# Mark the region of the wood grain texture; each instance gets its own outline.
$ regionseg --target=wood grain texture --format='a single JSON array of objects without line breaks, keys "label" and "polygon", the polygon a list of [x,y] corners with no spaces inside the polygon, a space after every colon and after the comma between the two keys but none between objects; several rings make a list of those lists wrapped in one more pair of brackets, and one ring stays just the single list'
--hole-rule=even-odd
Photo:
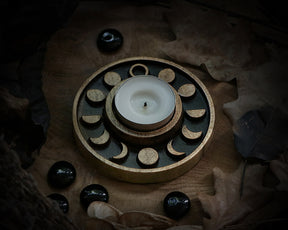
[{"label": "wood grain texture", "polygon": [[105,95],[101,90],[97,89],[91,89],[87,91],[87,99],[93,103],[99,103],[105,100],[106,96]]},{"label": "wood grain texture", "polygon": [[121,77],[118,73],[114,72],[107,72],[104,77],[104,81],[107,85],[112,87],[116,85],[121,82]]},{"label": "wood grain texture", "polygon": [[186,85],[182,85],[178,90],[178,92],[180,96],[185,98],[190,97],[191,97],[195,94],[196,90],[195,86],[193,85],[195,84],[184,84]]},{"label": "wood grain texture", "polygon": [[[110,195],[109,203],[124,212],[133,210],[146,211],[164,215],[162,204],[164,197],[171,191],[178,190],[187,194],[191,200],[192,207],[190,211],[185,217],[178,221],[179,224],[202,224],[202,209],[196,195],[201,192],[213,194],[213,187],[212,168],[217,166],[224,171],[233,171],[238,165],[240,158],[234,146],[233,135],[230,122],[223,112],[222,104],[236,99],[236,90],[233,84],[215,81],[207,74],[189,66],[184,66],[201,78],[211,94],[215,105],[216,120],[215,127],[215,133],[210,145],[206,147],[202,158],[195,167],[183,175],[174,180],[163,183],[141,185],[122,182],[107,177],[89,163],[78,148],[73,138],[72,111],[73,99],[80,85],[96,70],[107,64],[120,59],[133,56],[142,55],[163,58],[167,58],[160,49],[162,45],[174,39],[174,35],[168,25],[163,19],[163,14],[170,9],[152,6],[139,7],[135,6],[122,6],[116,3],[112,5],[105,3],[92,7],[95,3],[81,4],[66,27],[58,31],[51,39],[48,45],[45,66],[43,73],[43,88],[51,113],[51,123],[49,128],[47,140],[30,171],[36,180],[40,190],[45,196],[56,191],[46,183],[46,175],[52,164],[59,160],[68,160],[74,165],[77,171],[76,181],[68,188],[60,191],[66,196],[70,203],[70,210],[67,216],[81,228],[88,215],[80,206],[79,197],[80,191],[89,184],[98,183],[106,187]],[[102,54],[95,45],[95,40],[99,31],[111,26],[119,30],[125,38],[122,49],[112,55]]]},{"label": "wood grain texture", "polygon": [[182,128],[182,132],[183,136],[189,140],[195,140],[201,137],[202,133],[202,131],[196,132],[194,132],[188,129],[186,125],[185,124]]},{"label": "wood grain texture", "polygon": [[110,136],[110,135],[108,131],[106,130],[105,129],[101,136],[97,137],[90,137],[90,141],[94,144],[98,146],[101,146],[107,144],[108,140],[109,142]]},{"label": "wood grain texture", "polygon": [[185,152],[180,152],[174,149],[173,146],[173,140],[171,140],[167,145],[167,150],[172,156],[177,157],[181,157],[185,155]]},{"label": "wood grain texture", "polygon": [[94,125],[99,123],[101,119],[101,115],[86,115],[85,117],[85,115],[81,117],[82,121],[89,125]]},{"label": "wood grain texture", "polygon": [[158,152],[155,149],[151,148],[142,148],[138,154],[137,158],[141,164],[145,165],[143,166],[151,167],[156,164],[159,158]]},{"label": "wood grain texture", "polygon": [[112,157],[114,161],[115,160],[124,160],[122,159],[126,158],[129,153],[129,151],[127,145],[125,145],[122,141],[121,143],[122,149],[121,153]]},{"label": "wood grain texture", "polygon": [[187,110],[185,111],[188,116],[192,118],[200,118],[204,116],[206,112],[206,110],[204,109],[197,109],[193,110]]},{"label": "wood grain texture", "polygon": [[175,73],[172,69],[168,68],[164,68],[166,69],[161,70],[158,75],[159,78],[169,83],[173,82],[175,79]]}]

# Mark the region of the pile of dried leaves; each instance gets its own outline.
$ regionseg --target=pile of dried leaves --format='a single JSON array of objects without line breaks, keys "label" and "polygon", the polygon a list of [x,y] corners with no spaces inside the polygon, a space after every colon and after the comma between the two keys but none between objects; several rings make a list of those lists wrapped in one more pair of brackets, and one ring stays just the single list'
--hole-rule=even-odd
[{"label": "pile of dried leaves", "polygon": [[269,166],[264,166],[257,164],[247,166],[244,182],[242,179],[242,175],[244,164],[241,164],[237,170],[231,174],[225,174],[219,169],[214,169],[213,174],[215,178],[215,196],[200,195],[199,198],[205,211],[209,214],[210,218],[204,218],[204,229],[271,229],[272,224],[274,229],[285,229],[283,227],[288,224],[288,218],[287,214],[288,208],[288,191],[287,187],[288,171],[288,166],[287,155],[282,155],[281,158],[272,161]]},{"label": "pile of dried leaves", "polygon": [[[238,90],[238,99],[223,105],[224,110],[233,123],[236,147],[244,160],[236,171],[230,174],[225,173],[216,167],[213,171],[214,179],[215,195],[199,194],[200,201],[207,216],[203,221],[203,226],[173,226],[174,224],[165,218],[153,214],[129,212],[124,214],[107,204],[103,210],[110,210],[113,217],[101,214],[94,209],[93,219],[88,221],[101,223],[108,229],[208,229],[285,229],[288,224],[288,157],[287,153],[288,145],[288,115],[287,78],[285,68],[287,64],[287,50],[265,41],[259,42],[254,35],[249,22],[239,18],[233,18],[222,12],[200,7],[181,1],[175,3],[173,10],[165,16],[177,38],[173,41],[169,42],[162,47],[162,51],[175,61],[203,67],[214,79],[221,81],[230,81],[236,78]],[[131,224],[138,217],[138,225]],[[93,223],[89,229],[93,229]],[[103,204],[93,204],[97,206]]]},{"label": "pile of dried leaves", "polygon": [[93,217],[86,221],[86,230],[94,230],[96,226],[103,230],[122,230],[126,229],[141,230],[159,230],[163,229],[172,230],[201,230],[203,226],[184,225],[186,226],[177,226],[175,221],[167,217],[147,212],[133,211],[126,212],[124,213],[117,209],[113,206],[109,204],[103,202],[95,201],[90,204],[87,211],[89,217]]},{"label": "pile of dried leaves", "polygon": [[221,81],[229,81],[236,79],[238,90],[238,100],[224,104],[223,109],[233,123],[236,148],[243,157],[244,161],[233,174],[225,174],[219,169],[214,169],[213,173],[215,181],[215,196],[210,196],[200,193],[199,198],[205,212],[209,214],[210,218],[204,218],[204,229],[271,229],[272,224],[277,229],[283,229],[284,224],[288,225],[287,191],[288,173],[287,157],[288,141],[288,111],[287,74],[285,70],[287,64],[287,49],[264,39],[258,40],[248,20],[233,17],[222,12],[200,7],[181,1],[175,5],[174,10],[167,14],[167,19],[177,39],[164,45],[162,49],[167,55],[178,62],[202,67],[215,79]]},{"label": "pile of dried leaves", "polygon": [[[277,229],[284,229],[288,224],[288,154],[283,154],[277,159],[271,161],[270,165],[250,164],[246,166],[243,162],[235,172],[228,174],[217,168],[213,170],[214,179],[215,195],[199,194],[199,198],[205,212],[209,217],[204,218],[203,222],[203,226],[188,225],[182,226],[177,226],[175,222],[169,218],[151,213],[134,211],[123,213],[111,205],[101,202],[93,202],[87,210],[89,218],[86,222],[87,229],[95,229],[95,226],[101,226],[101,229],[107,230],[114,229],[155,230],[159,229],[180,230],[199,230],[203,229],[207,230],[228,229],[234,230],[259,229]],[[246,167],[245,179],[242,181],[243,168]]]}]

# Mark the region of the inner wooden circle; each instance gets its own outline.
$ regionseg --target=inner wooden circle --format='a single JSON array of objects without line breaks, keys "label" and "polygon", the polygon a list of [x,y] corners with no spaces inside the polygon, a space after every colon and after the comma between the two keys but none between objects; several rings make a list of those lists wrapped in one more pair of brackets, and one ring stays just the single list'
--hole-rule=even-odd
[{"label": "inner wooden circle", "polygon": [[128,127],[119,120],[113,103],[115,95],[117,91],[124,81],[113,88],[108,95],[106,99],[105,108],[105,117],[108,125],[115,134],[120,138],[124,140],[129,142],[134,145],[150,145],[171,139],[180,128],[181,127],[183,114],[182,109],[182,104],[180,96],[177,93],[175,89],[171,87],[175,95],[175,111],[171,119],[167,124],[163,126],[158,129],[149,131],[140,131],[134,130]]},{"label": "inner wooden circle", "polygon": [[132,129],[140,131],[152,131],[160,128],[170,121],[175,111],[175,94],[170,85],[157,77],[146,75],[138,75],[138,76],[125,80],[118,89],[115,95],[114,99],[115,113],[117,117],[124,125],[129,127]]}]

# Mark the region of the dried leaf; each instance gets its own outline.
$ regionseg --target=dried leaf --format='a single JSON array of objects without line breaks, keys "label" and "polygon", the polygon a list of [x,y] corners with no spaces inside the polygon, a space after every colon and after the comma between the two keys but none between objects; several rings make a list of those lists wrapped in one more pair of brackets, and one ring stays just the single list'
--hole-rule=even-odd
[{"label": "dried leaf", "polygon": [[115,229],[112,223],[109,222],[101,219],[91,218],[90,218],[85,221],[85,229],[88,230],[94,230],[98,229],[105,230],[115,230]]},{"label": "dried leaf", "polygon": [[279,185],[277,185],[277,190],[282,191],[288,191],[288,153],[284,153],[286,154],[279,155],[281,156],[277,159],[270,162],[270,167],[272,171],[280,181]]},{"label": "dried leaf", "polygon": [[130,211],[132,212],[127,212],[121,215],[120,218],[120,223],[128,227],[153,227],[150,229],[166,229],[171,226],[175,225],[175,222],[171,219],[164,216],[158,215],[151,213],[146,212]]},{"label": "dried leaf", "polygon": [[0,115],[1,131],[4,135],[5,140],[9,145],[12,149],[16,151],[21,161],[22,167],[26,168],[32,164],[34,160],[34,153],[37,152],[38,145],[38,141],[42,140],[43,135],[41,134],[43,133],[39,126],[35,125],[29,116],[29,101],[26,99],[13,96],[7,89],[0,87]]},{"label": "dried leaf", "polygon": [[[252,226],[257,226],[257,229],[282,229],[283,228],[279,228],[280,224],[284,221],[286,222],[286,226],[287,226],[288,218],[287,210],[288,202],[288,192],[282,192],[276,191],[273,196],[273,199],[265,204],[264,206],[252,212],[241,221],[238,225],[239,227],[242,226],[246,228],[240,228],[243,229],[252,229]],[[269,223],[273,225],[273,228],[271,226],[270,228],[266,228]]]},{"label": "dried leaf", "polygon": [[244,182],[244,188],[242,197],[240,197],[241,174],[242,174],[243,165],[242,163],[235,172],[228,174],[223,173],[220,169],[216,168],[213,171],[215,182],[214,186],[216,192],[214,196],[200,194],[199,198],[203,207],[204,211],[210,215],[211,219],[204,218],[204,229],[208,230],[211,229],[215,230],[223,228],[225,226],[233,224],[238,222],[252,212],[260,207],[268,201],[272,194],[273,190],[262,186],[263,175],[268,167],[257,165],[249,165],[246,169],[246,179]]},{"label": "dried leaf", "polygon": [[167,229],[165,230],[203,230],[203,226],[195,225],[182,225],[180,226],[174,226]]},{"label": "dried leaf", "polygon": [[238,97],[235,101],[224,104],[224,110],[234,124],[246,113],[249,111],[258,109],[265,106],[270,106],[281,110],[283,113],[288,114],[288,96],[287,85],[288,81],[287,76],[286,69],[288,57],[288,52],[279,48],[271,46],[265,48],[270,55],[270,60],[262,65],[256,66],[252,69],[243,73],[237,77]]},{"label": "dried leaf", "polygon": [[6,88],[0,87],[0,119],[1,123],[8,122],[12,120],[11,116],[12,117],[16,117],[14,118],[17,119],[24,120],[27,114],[28,104],[29,106],[29,102],[28,100],[24,98],[20,98],[16,97],[9,93],[9,92]]},{"label": "dried leaf", "polygon": [[99,201],[93,201],[89,206],[87,210],[87,213],[89,217],[95,217],[95,218],[108,220],[114,222],[119,222],[119,216],[123,213],[117,209],[113,206],[107,203]]},{"label": "dried leaf", "polygon": [[167,229],[167,228],[175,225],[174,220],[167,218],[167,217],[146,212],[131,211],[129,212],[123,213],[119,210],[113,206],[104,202],[94,201],[89,206],[87,210],[88,216],[96,220],[94,221],[87,221],[88,229],[92,229],[99,224],[105,229],[111,229],[122,230],[126,229],[141,230],[148,230]]},{"label": "dried leaf", "polygon": [[261,109],[248,112],[240,119],[238,121],[234,128],[235,138],[235,144],[238,150],[244,158],[256,158],[264,160],[271,160],[276,158],[280,154],[284,151],[288,149],[288,131],[288,120],[286,116],[280,110],[270,107],[266,107]]},{"label": "dried leaf", "polygon": [[251,50],[253,49],[250,29],[249,25],[238,19],[228,17],[225,13],[209,9],[204,9],[193,4],[182,1],[177,2],[173,7],[173,11],[167,14],[167,19],[172,28],[176,36],[176,40],[166,43],[162,48],[165,54],[180,63],[186,63],[198,66],[204,66],[208,73],[215,79],[223,81],[228,81],[236,77],[247,67],[255,64],[254,62],[261,62],[263,55],[259,58],[253,58]]}]

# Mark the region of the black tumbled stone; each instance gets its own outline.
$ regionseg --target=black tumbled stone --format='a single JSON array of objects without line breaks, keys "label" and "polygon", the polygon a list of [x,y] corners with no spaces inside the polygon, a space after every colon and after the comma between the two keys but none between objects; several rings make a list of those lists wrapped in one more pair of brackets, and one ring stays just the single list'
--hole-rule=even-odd
[{"label": "black tumbled stone", "polygon": [[57,202],[59,206],[59,208],[64,212],[62,213],[67,213],[69,210],[69,205],[68,201],[65,196],[62,195],[57,193],[54,193],[47,196],[47,197]]},{"label": "black tumbled stone", "polygon": [[167,216],[173,219],[179,219],[185,215],[190,209],[191,205],[190,200],[187,195],[183,193],[178,191],[175,191],[170,193],[165,197],[163,206],[164,208],[164,210]]},{"label": "black tumbled stone", "polygon": [[92,184],[87,186],[81,191],[80,196],[80,201],[84,209],[87,210],[88,206],[94,201],[97,201],[108,202],[109,198],[108,192],[107,191],[102,185],[96,184]]},{"label": "black tumbled stone", "polygon": [[114,29],[105,29],[107,30],[103,30],[98,36],[97,41],[97,45],[99,49],[100,50],[104,52],[109,52],[114,51],[118,49],[122,46],[123,42],[123,38],[122,34],[118,31]]},{"label": "black tumbled stone", "polygon": [[76,171],[73,165],[70,163],[66,161],[59,161],[55,163],[50,167],[50,168],[47,175],[47,180],[49,184],[53,187],[58,188],[63,188],[67,187],[72,184],[75,180],[76,176]]}]

